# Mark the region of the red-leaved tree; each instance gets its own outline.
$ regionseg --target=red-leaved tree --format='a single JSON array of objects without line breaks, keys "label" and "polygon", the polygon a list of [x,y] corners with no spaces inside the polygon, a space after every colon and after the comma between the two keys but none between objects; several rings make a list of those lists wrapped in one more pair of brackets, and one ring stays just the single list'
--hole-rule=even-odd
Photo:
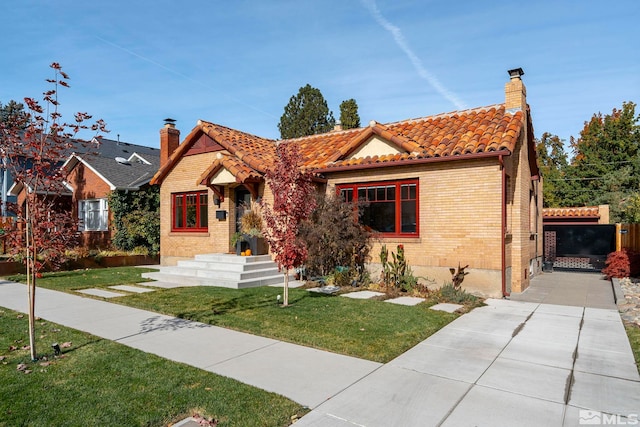
[{"label": "red-leaved tree", "polygon": [[266,174],[266,181],[273,194],[273,207],[263,200],[261,204],[262,214],[265,226],[263,231],[264,237],[268,244],[280,269],[284,270],[284,292],[283,305],[288,306],[288,270],[301,266],[307,258],[307,247],[299,237],[299,229],[302,222],[310,216],[316,206],[315,195],[315,190],[312,180],[312,174],[301,170],[302,157],[299,152],[297,145],[293,143],[280,143],[276,150],[276,161],[273,167]]},{"label": "red-leaved tree", "polygon": [[89,123],[91,116],[86,113],[76,113],[72,123],[64,122],[59,111],[58,93],[59,87],[69,87],[69,78],[58,63],[52,63],[54,78],[45,80],[51,85],[51,89],[44,92],[42,102],[31,98],[24,98],[27,109],[26,114],[14,116],[0,124],[0,150],[3,166],[10,174],[14,181],[14,193],[18,193],[18,203],[7,208],[16,215],[14,227],[8,236],[14,252],[21,255],[26,266],[28,291],[30,352],[33,361],[37,358],[35,339],[35,295],[37,274],[45,265],[56,268],[63,259],[65,250],[75,245],[78,233],[77,223],[71,212],[70,196],[65,201],[62,195],[67,191],[64,185],[65,174],[61,167],[66,158],[74,151],[91,151],[87,147],[90,142],[78,138],[80,132],[86,130],[96,134],[107,131],[102,120]]}]

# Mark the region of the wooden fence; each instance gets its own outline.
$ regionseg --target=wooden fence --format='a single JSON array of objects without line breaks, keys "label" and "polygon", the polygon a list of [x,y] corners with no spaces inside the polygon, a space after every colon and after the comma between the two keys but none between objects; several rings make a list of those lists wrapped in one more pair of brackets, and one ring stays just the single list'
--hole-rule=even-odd
[{"label": "wooden fence", "polygon": [[616,250],[618,251],[624,248],[638,252],[640,252],[640,224],[616,224]]}]

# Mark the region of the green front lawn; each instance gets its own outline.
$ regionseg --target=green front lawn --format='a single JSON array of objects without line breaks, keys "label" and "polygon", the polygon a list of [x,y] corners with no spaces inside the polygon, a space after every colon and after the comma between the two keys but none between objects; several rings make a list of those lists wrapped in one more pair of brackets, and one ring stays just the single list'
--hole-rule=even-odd
[{"label": "green front lawn", "polygon": [[[190,287],[192,288],[162,289],[152,292],[111,299],[109,301],[178,317],[233,329],[343,354],[384,363],[391,360],[425,339],[458,316],[431,310],[424,304],[412,307],[403,306],[375,300],[359,300],[313,293],[300,289],[290,289],[290,307],[284,308],[277,304],[277,295],[282,293],[282,288],[264,287],[239,290],[211,287]],[[41,287],[70,292],[75,289],[87,287],[98,287],[140,281],[141,269],[128,267],[45,274],[37,283]],[[25,280],[19,276],[13,276],[10,280]]]},{"label": "green front lawn", "polygon": [[[133,267],[116,267],[114,268],[108,268],[90,269],[44,273],[42,278],[37,279],[36,284],[42,287],[66,292],[70,292],[80,289],[98,287],[105,287],[124,284],[132,284],[151,281],[140,276],[144,272],[157,271],[156,269]],[[7,280],[25,283],[27,277],[23,274],[14,275],[6,277]]]},{"label": "green front lawn", "polygon": [[640,326],[630,324],[626,324],[625,326],[627,333],[635,359],[636,365],[640,373]]},{"label": "green front lawn", "polygon": [[[28,343],[28,325],[27,316],[0,307],[0,406],[0,427],[19,426],[165,426],[197,413],[220,421],[219,426],[285,426],[290,424],[292,414],[302,415],[305,411],[300,405],[285,398],[196,368],[173,362],[75,330],[44,321],[37,321],[37,353],[49,359],[31,363],[28,349],[20,349]],[[62,357],[54,357],[50,346],[54,342],[72,344],[63,350]],[[18,365],[23,363],[31,373],[18,370]]]}]

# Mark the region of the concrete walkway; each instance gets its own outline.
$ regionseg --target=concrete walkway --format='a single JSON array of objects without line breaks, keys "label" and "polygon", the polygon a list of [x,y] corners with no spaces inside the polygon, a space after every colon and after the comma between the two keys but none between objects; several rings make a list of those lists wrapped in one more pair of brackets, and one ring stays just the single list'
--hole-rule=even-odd
[{"label": "concrete walkway", "polygon": [[[110,303],[44,289],[38,289],[37,316],[152,353],[242,381],[286,396],[314,410],[297,422],[296,426],[350,427],[357,426],[567,426],[580,425],[580,421],[609,420],[609,414],[628,416],[630,422],[640,410],[640,379],[619,314],[614,307],[610,284],[597,276],[551,273],[535,279],[530,290],[516,297],[532,301],[487,300],[487,305],[457,319],[434,335],[387,364],[383,365],[130,308]],[[26,311],[26,287],[9,282],[0,282],[0,305],[19,311]],[[565,292],[572,283],[577,287],[575,292]]]}]

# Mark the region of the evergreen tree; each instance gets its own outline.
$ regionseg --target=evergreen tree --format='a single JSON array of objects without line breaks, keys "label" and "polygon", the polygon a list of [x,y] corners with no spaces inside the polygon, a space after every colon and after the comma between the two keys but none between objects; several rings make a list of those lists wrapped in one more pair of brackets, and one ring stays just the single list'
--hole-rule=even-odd
[{"label": "evergreen tree", "polygon": [[330,131],[336,123],[332,113],[329,109],[327,103],[319,89],[314,88],[308,84],[300,88],[298,94],[290,98],[289,102],[284,109],[284,113],[281,117],[278,126],[282,139],[287,139],[323,133]]},{"label": "evergreen tree", "polygon": [[22,123],[21,126],[22,129],[26,128],[27,124],[25,120],[27,118],[27,114],[24,110],[24,105],[13,100],[11,100],[4,106],[0,101],[0,123],[11,123],[13,126],[17,123]]},{"label": "evergreen tree", "polygon": [[340,121],[343,129],[360,128],[360,117],[358,113],[358,106],[355,99],[344,100],[340,105]]}]

